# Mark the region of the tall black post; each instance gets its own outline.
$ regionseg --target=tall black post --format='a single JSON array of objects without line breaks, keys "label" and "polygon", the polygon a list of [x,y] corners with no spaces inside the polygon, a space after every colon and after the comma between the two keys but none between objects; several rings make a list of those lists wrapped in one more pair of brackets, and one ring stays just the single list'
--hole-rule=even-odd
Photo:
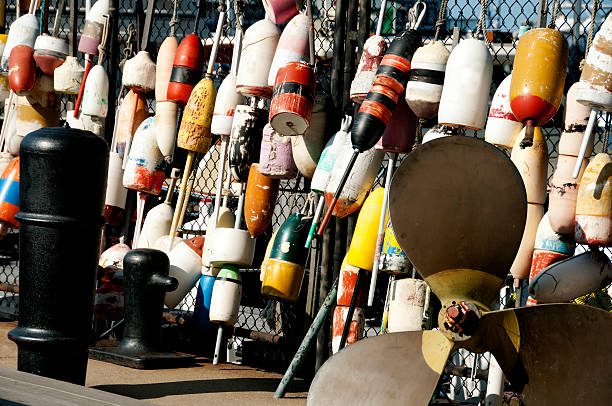
[{"label": "tall black post", "polygon": [[9,338],[18,344],[18,370],[83,385],[87,366],[87,349],[91,336],[94,293],[102,231],[108,157],[108,145],[104,140],[87,131],[67,128],[43,128],[27,135],[20,146],[20,212],[16,217],[20,222],[19,244],[20,309],[18,327],[9,332]]},{"label": "tall black post", "polygon": [[347,13],[346,28],[345,50],[343,84],[343,111],[347,114],[351,114],[353,109],[349,96],[350,96],[350,87],[356,71],[357,61],[356,51],[357,43],[357,28],[358,6],[358,0],[347,0],[349,1]]},{"label": "tall black post", "polygon": [[118,0],[109,0],[110,23],[109,42],[109,52],[107,60],[108,67],[107,71],[110,72],[109,78],[108,111],[105,123],[105,138],[109,144],[112,142],[113,131],[115,122],[115,114],[117,97],[120,97],[117,92],[120,87],[118,84],[118,79],[119,71],[118,67],[119,61],[119,40],[118,21],[119,17],[118,8]]},{"label": "tall black post", "polygon": [[344,47],[346,39],[345,37],[346,29],[345,25],[346,17],[346,9],[348,0],[336,0],[335,19],[335,23],[333,39],[333,55],[331,77],[331,93],[334,106],[334,111],[339,113],[336,119],[339,121],[341,117],[341,113],[343,106],[343,80],[344,58],[345,54]]}]

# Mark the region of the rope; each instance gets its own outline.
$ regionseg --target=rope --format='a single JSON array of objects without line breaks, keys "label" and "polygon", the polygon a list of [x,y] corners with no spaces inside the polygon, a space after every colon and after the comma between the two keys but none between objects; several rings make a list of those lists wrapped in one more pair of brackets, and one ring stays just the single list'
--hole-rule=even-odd
[{"label": "rope", "polygon": [[553,0],[553,5],[551,11],[551,19],[548,25],[548,28],[556,28],[556,22],[560,9],[560,4],[557,0]]},{"label": "rope", "polygon": [[[41,15],[39,27],[39,35],[42,35],[43,33],[43,22],[47,19],[47,15],[45,11],[46,1],[47,0],[42,0],[41,3]],[[34,0],[31,1],[34,2]]]},{"label": "rope", "polygon": [[173,13],[171,18],[169,22],[170,32],[170,36],[173,37],[175,36],[175,27],[178,23],[178,19],[176,18],[177,10],[177,4],[178,0],[174,0],[173,3]]},{"label": "rope", "polygon": [[243,7],[242,1],[238,0],[234,0],[234,11],[236,20],[235,25],[235,30],[238,31],[243,31],[243,23],[242,18],[238,18],[242,15],[242,13],[239,9]]},{"label": "rope", "polygon": [[491,44],[489,40],[484,31],[485,31],[486,21],[486,12],[488,8],[488,0],[481,0],[481,12],[478,24],[476,33],[475,34],[475,38],[479,38],[478,37],[481,33],[483,36],[484,41],[489,48],[491,48]]},{"label": "rope", "polygon": [[608,112],[606,115],[605,124],[604,136],[603,141],[603,153],[607,153],[608,149],[608,143],[611,124],[612,114]]},{"label": "rope", "polygon": [[440,9],[439,11],[438,18],[435,25],[436,27],[435,35],[433,40],[437,42],[441,28],[446,26],[446,11],[448,0],[441,0]]},{"label": "rope", "polygon": [[[596,16],[599,0],[594,0],[593,3],[591,15],[591,19],[588,37],[587,38],[587,42],[585,50],[585,54],[584,59],[582,59],[579,65],[579,68],[582,72],[589,51],[592,44],[594,33],[595,18]],[[577,21],[574,23],[578,23]]]},{"label": "rope", "polygon": [[106,55],[107,51],[106,44],[107,42],[110,23],[110,16],[108,15],[104,15],[105,21],[103,29],[102,38],[100,43],[98,46],[99,53],[98,60],[98,64],[101,65]]}]

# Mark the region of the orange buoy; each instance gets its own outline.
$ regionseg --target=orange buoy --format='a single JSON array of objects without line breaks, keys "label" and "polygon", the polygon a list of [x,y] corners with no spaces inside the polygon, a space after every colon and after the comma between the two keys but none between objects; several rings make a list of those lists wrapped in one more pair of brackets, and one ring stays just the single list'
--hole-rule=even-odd
[{"label": "orange buoy", "polygon": [[36,80],[36,68],[34,60],[34,51],[32,47],[25,45],[18,45],[13,48],[10,55],[8,79],[11,89],[18,95],[25,95],[33,88]]},{"label": "orange buoy", "polygon": [[178,47],[174,58],[172,71],[167,90],[167,99],[182,104],[186,104],[193,89],[200,79],[202,73],[204,56],[203,53],[203,47],[198,36],[194,34],[190,34],[182,40]]},{"label": "orange buoy", "polygon": [[260,173],[258,163],[254,163],[250,168],[248,178],[244,204],[244,216],[247,227],[251,235],[255,238],[261,235],[267,228],[271,222],[278,193],[280,181],[276,179],[266,176]]},{"label": "orange buoy", "polygon": [[[348,264],[346,255],[341,266],[337,291],[337,305],[342,306],[349,306],[355,289],[359,268]],[[369,284],[365,281],[360,283],[360,290],[358,293],[356,305],[359,308],[365,308],[367,304],[367,288]]]},{"label": "orange buoy", "polygon": [[575,227],[575,239],[577,243],[606,247],[612,245],[612,175],[610,171],[612,160],[608,154],[601,153],[592,158],[583,175],[579,185],[576,208]]},{"label": "orange buoy", "polygon": [[16,156],[5,169],[0,177],[0,236],[5,236],[8,231],[8,229],[13,227],[18,228],[20,223],[15,219],[15,215],[19,212],[19,194],[20,172],[20,158]]},{"label": "orange buoy", "polygon": [[119,110],[116,136],[117,142],[117,151],[121,157],[126,157],[126,151],[128,153],[133,139],[133,135],[142,122],[150,116],[147,105],[146,97],[144,94],[135,92],[130,90],[122,100]]}]

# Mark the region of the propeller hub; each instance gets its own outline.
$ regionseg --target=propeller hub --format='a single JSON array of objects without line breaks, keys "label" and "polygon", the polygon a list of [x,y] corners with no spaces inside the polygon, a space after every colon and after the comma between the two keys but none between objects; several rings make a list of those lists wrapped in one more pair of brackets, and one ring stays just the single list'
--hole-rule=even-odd
[{"label": "propeller hub", "polygon": [[453,301],[443,305],[438,318],[440,328],[447,338],[453,341],[464,341],[470,339],[479,326],[481,315],[476,305],[470,302],[462,301]]}]

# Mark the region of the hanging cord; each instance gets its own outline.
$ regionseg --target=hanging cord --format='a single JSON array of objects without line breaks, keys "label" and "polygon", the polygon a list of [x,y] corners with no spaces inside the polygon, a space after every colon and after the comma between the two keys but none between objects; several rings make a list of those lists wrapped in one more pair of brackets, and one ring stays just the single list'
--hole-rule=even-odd
[{"label": "hanging cord", "polygon": [[128,36],[123,52],[124,57],[123,58],[120,62],[118,67],[122,70],[124,65],[128,59],[129,59],[133,56],[132,41],[133,38],[135,34],[135,29],[134,24],[130,23],[128,26],[127,30]]},{"label": "hanging cord", "polygon": [[178,19],[176,18],[177,12],[177,4],[178,0],[174,0],[173,3],[173,13],[171,18],[169,22],[170,32],[170,36],[173,37],[175,36],[175,27],[178,23]]},{"label": "hanging cord", "polygon": [[488,8],[488,0],[481,0],[481,11],[477,29],[475,34],[475,38],[478,38],[481,33],[483,35],[483,39],[487,47],[491,48],[491,44],[487,36],[485,31],[486,25],[486,12]]},{"label": "hanging cord", "polygon": [[109,29],[110,23],[110,17],[109,15],[105,15],[103,16],[105,20],[102,35],[101,41],[98,47],[99,54],[98,59],[98,65],[101,65],[106,55],[107,51],[106,45],[107,43]]},{"label": "hanging cord", "polygon": [[548,28],[556,28],[556,22],[560,9],[560,2],[556,0],[554,0],[553,3],[551,11],[551,19],[548,25]]},{"label": "hanging cord", "polygon": [[608,143],[611,124],[612,118],[612,114],[608,112],[607,114],[606,112],[605,127],[603,141],[603,150],[602,152],[607,154],[608,148]]},{"label": "hanging cord", "polygon": [[[425,15],[427,6],[423,0],[418,0],[408,11],[408,17],[406,27],[406,29],[412,30],[416,30],[419,28],[422,21]],[[422,6],[422,9],[419,13],[419,6]]]},{"label": "hanging cord", "polygon": [[[587,43],[585,49],[585,56],[581,61],[578,68],[582,71],[591,46],[593,41],[594,31],[595,19],[599,2],[599,0],[594,0],[593,3],[591,15],[591,20],[589,29],[589,33],[587,39]],[[579,22],[574,22],[577,23]]]},{"label": "hanging cord", "polygon": [[234,11],[236,20],[235,25],[235,30],[238,31],[243,31],[243,22],[241,9],[242,9],[244,5],[242,0],[234,0]]},{"label": "hanging cord", "polygon": [[436,22],[436,29],[434,37],[434,41],[437,41],[441,30],[441,28],[446,26],[446,11],[448,0],[441,0],[441,2],[437,21]]},{"label": "hanging cord", "polygon": [[47,18],[47,14],[45,11],[46,4],[46,0],[42,0],[41,3],[41,15],[39,29],[39,35],[42,35],[43,33],[43,24],[44,22]]}]

